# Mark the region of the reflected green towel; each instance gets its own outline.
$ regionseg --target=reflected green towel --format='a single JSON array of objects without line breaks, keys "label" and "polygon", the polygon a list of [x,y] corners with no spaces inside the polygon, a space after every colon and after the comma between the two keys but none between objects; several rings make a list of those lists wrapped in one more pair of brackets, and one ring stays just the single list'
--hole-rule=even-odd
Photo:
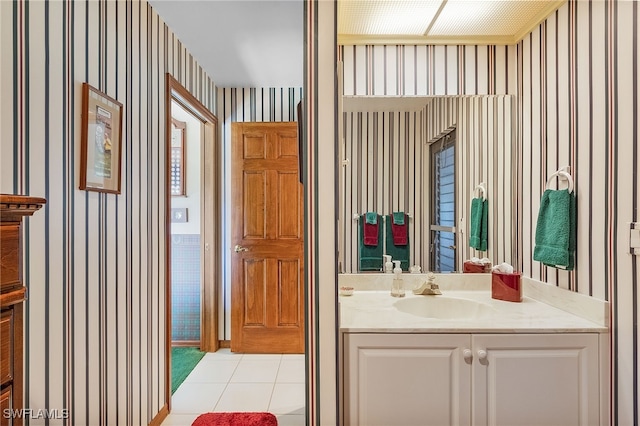
[{"label": "reflected green towel", "polygon": [[[364,244],[364,224],[366,219],[365,215],[359,217],[358,230],[358,239],[359,271],[381,271],[383,266],[383,260],[382,255],[383,255],[382,232],[379,227],[377,246],[368,246]],[[376,214],[376,220],[380,228],[381,226],[381,217]]]},{"label": "reflected green towel", "polygon": [[562,190],[553,190],[547,189],[542,196],[537,223],[533,259],[539,261],[548,266],[570,270],[574,270],[576,241],[576,197],[566,189]]},{"label": "reflected green towel", "polygon": [[391,256],[393,260],[401,260],[400,266],[403,271],[408,271],[410,263],[410,247],[409,234],[407,231],[407,245],[397,246],[394,243],[392,228],[393,215],[388,215],[386,218],[385,230],[386,248],[386,254]]},{"label": "reflected green towel", "polygon": [[377,219],[378,217],[377,213],[373,212],[368,212],[365,214],[366,218],[366,223],[368,224],[372,224],[374,225],[378,223]]},{"label": "reflected green towel", "polygon": [[488,203],[486,199],[478,198],[473,198],[471,204],[470,236],[469,241],[470,247],[482,251],[486,251],[488,247]]},{"label": "reflected green towel", "polygon": [[393,212],[393,223],[396,225],[404,225],[405,223],[405,213],[403,212]]}]

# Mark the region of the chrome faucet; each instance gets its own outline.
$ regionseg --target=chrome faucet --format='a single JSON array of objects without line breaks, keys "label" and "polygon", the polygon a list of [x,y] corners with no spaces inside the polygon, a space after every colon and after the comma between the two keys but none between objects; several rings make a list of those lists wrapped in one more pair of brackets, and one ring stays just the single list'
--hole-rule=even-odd
[{"label": "chrome faucet", "polygon": [[437,283],[434,282],[435,278],[435,274],[433,272],[429,272],[428,277],[428,281],[418,285],[413,289],[413,293],[417,295],[440,295],[442,294]]}]

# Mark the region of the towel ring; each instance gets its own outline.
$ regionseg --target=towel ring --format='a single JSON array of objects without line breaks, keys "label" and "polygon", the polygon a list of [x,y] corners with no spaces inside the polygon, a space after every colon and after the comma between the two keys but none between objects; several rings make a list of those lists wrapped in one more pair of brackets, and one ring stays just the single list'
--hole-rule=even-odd
[{"label": "towel ring", "polygon": [[547,179],[546,188],[547,189],[549,189],[549,185],[552,179],[556,177],[560,177],[565,179],[568,183],[568,190],[571,194],[573,192],[573,188],[574,186],[572,177],[569,173],[565,171],[559,170],[554,173]]},{"label": "towel ring", "polygon": [[477,192],[479,189],[481,191],[481,195],[484,201],[486,198],[486,187],[484,182],[483,182],[476,186],[474,193],[478,193]]}]

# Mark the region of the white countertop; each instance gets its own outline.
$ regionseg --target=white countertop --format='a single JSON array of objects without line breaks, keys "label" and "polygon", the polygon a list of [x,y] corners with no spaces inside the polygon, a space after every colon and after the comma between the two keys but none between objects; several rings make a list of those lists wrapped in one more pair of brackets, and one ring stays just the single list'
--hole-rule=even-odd
[{"label": "white countertop", "polygon": [[496,312],[482,318],[466,319],[439,319],[422,317],[402,312],[394,307],[394,303],[410,298],[437,298],[442,296],[433,296],[415,295],[408,289],[404,298],[391,297],[389,291],[356,290],[352,296],[339,296],[339,319],[341,332],[390,333],[564,333],[580,333],[585,332],[608,333],[607,327],[526,296],[520,303],[492,299],[490,290],[448,290],[441,286],[443,296],[474,300],[489,306]]}]

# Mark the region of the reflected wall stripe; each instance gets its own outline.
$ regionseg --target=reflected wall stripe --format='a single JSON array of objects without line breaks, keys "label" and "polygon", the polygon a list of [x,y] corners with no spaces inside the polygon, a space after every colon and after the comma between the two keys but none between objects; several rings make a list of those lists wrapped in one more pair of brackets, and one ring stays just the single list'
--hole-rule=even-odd
[{"label": "reflected wall stripe", "polygon": [[[633,127],[632,132],[633,136],[632,141],[638,141],[638,124],[637,120],[638,114],[638,30],[638,5],[636,1],[633,4],[633,17],[634,17],[632,29],[633,57],[633,70],[632,74],[633,78]],[[633,328],[633,399],[634,403],[633,410],[633,418],[638,420],[638,364],[639,360],[638,353],[638,328],[637,321],[634,321]],[[633,221],[638,222],[638,163],[634,160],[632,171],[632,201]],[[632,270],[632,300],[638,301],[638,260],[634,259],[631,264]],[[633,143],[633,158],[638,159],[638,147],[637,143]],[[638,303],[633,303],[633,318],[638,318]]]}]

